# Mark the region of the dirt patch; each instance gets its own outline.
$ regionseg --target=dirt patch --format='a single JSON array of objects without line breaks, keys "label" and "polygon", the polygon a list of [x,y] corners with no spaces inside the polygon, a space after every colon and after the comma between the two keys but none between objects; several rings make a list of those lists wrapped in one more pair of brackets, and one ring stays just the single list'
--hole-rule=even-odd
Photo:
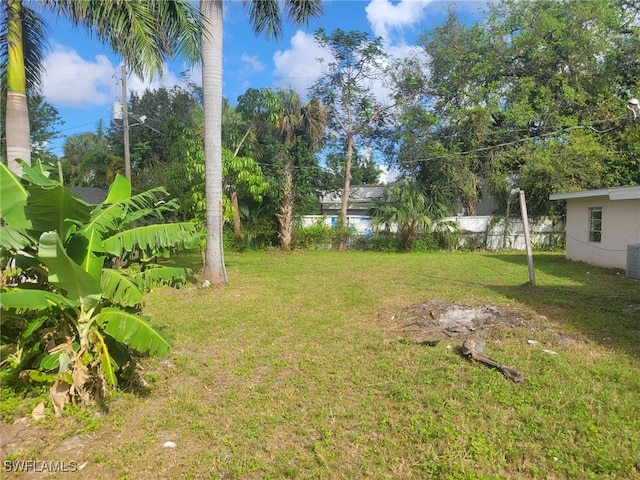
[{"label": "dirt patch", "polygon": [[415,342],[427,345],[436,343],[443,340],[453,340],[460,343],[471,336],[485,338],[511,330],[517,329],[530,332],[532,336],[538,336],[542,334],[549,337],[550,342],[561,345],[568,345],[576,341],[558,334],[552,329],[542,326],[528,314],[520,312],[514,312],[494,306],[483,306],[475,307],[435,299],[410,306],[391,318],[396,322],[399,333]]},{"label": "dirt patch", "polygon": [[[519,331],[519,337],[528,337],[526,341],[530,346],[541,343],[536,338],[544,338],[544,344],[571,345],[575,340],[558,334],[550,328],[542,326],[541,318],[534,319],[531,315],[520,312],[515,312],[493,306],[474,307],[438,300],[430,300],[409,307],[393,317],[400,336],[400,342],[428,346],[436,346],[442,341],[450,342],[446,348],[454,348],[463,356],[492,368],[499,370],[509,379],[517,383],[525,381],[525,374],[517,369],[508,366],[484,353],[485,339],[505,337],[510,332]],[[554,350],[542,349],[549,354],[556,354]]]}]

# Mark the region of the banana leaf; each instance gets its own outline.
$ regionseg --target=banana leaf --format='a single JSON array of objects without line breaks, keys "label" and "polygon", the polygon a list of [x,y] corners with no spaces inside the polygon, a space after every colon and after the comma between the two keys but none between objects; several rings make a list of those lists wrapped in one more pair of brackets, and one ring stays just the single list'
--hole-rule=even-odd
[{"label": "banana leaf", "polygon": [[15,229],[8,225],[4,225],[0,227],[0,248],[15,251],[22,250],[36,242],[26,234]]},{"label": "banana leaf", "polygon": [[94,252],[103,252],[102,243],[102,239],[99,233],[95,230],[79,232],[72,236],[66,246],[66,251],[70,257],[96,280],[100,278],[102,268],[105,260],[105,256],[97,256]]},{"label": "banana leaf", "polygon": [[135,306],[141,304],[143,300],[143,294],[136,282],[119,270],[103,268],[100,281],[104,297],[115,303],[125,306]]},{"label": "banana leaf", "polygon": [[107,197],[104,202],[106,204],[115,204],[127,199],[131,197],[131,186],[129,180],[124,176],[117,174],[115,179],[109,188]]},{"label": "banana leaf", "polygon": [[31,228],[32,224],[26,215],[25,210],[28,194],[26,187],[22,184],[20,178],[8,169],[7,165],[0,161],[0,214],[5,221],[14,229],[24,234]]},{"label": "banana leaf", "polygon": [[67,233],[73,224],[85,224],[90,220],[92,206],[61,185],[58,184],[49,188],[43,188],[34,184],[28,187],[29,195],[25,209],[25,213],[32,223],[32,228],[38,233],[56,230],[64,241],[67,237]]},{"label": "banana leaf", "polygon": [[66,297],[79,300],[86,311],[97,305],[101,298],[101,287],[97,280],[84,270],[68,256],[56,232],[44,232],[40,238],[38,257],[47,267],[49,271],[48,281],[67,293]]},{"label": "banana leaf", "polygon": [[151,355],[163,355],[167,353],[171,347],[170,343],[160,331],[144,316],[130,313],[115,307],[105,307],[95,318],[97,323],[102,326],[105,332],[116,340],[125,344],[142,353],[147,353]]},{"label": "banana leaf", "polygon": [[148,268],[139,274],[147,291],[155,286],[162,285],[178,286],[186,283],[187,270],[179,267],[157,267],[153,268]]},{"label": "banana leaf", "polygon": [[104,240],[103,246],[105,251],[115,256],[121,256],[123,252],[131,252],[135,250],[141,250],[152,253],[161,252],[170,248],[186,248],[192,244],[192,238],[196,235],[195,226],[189,222],[180,222],[182,223],[158,224],[145,226],[132,229],[118,233]]},{"label": "banana leaf", "polygon": [[[159,194],[167,194],[163,187],[158,187],[130,197],[123,198],[116,202],[109,202],[109,198],[92,210],[90,222],[82,229],[86,231],[95,229],[102,233],[115,232],[123,229],[123,225],[128,225],[138,220],[149,217],[160,218],[155,210],[155,206],[159,199]],[[119,197],[114,195],[114,199]]]},{"label": "banana leaf", "polygon": [[3,309],[15,309],[17,314],[28,313],[26,312],[48,310],[56,308],[61,309],[80,307],[80,303],[71,299],[58,294],[42,290],[20,289],[14,289],[0,293],[0,302]]},{"label": "banana leaf", "polygon": [[99,332],[95,331],[93,333],[97,339],[97,351],[100,362],[100,368],[103,376],[108,385],[114,387],[118,384],[116,373],[118,366],[111,354],[108,347],[105,342],[104,337]]}]

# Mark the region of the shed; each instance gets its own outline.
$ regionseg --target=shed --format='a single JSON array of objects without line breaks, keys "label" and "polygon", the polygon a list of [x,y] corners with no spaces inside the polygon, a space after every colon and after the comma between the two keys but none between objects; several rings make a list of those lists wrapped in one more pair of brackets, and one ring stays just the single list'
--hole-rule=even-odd
[{"label": "shed", "polygon": [[566,220],[566,258],[599,266],[626,269],[628,252],[640,245],[640,185],[632,186],[554,194],[550,195],[550,200],[563,200],[567,201]]}]

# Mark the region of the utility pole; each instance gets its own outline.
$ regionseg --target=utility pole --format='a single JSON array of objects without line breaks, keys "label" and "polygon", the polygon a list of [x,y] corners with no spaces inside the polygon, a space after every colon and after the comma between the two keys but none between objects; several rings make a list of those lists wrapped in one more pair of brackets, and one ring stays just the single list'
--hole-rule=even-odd
[{"label": "utility pole", "polygon": [[131,165],[130,161],[129,138],[128,104],[127,95],[126,78],[127,74],[126,67],[123,63],[121,70],[122,97],[123,101],[123,125],[124,147],[125,175],[131,184]]}]

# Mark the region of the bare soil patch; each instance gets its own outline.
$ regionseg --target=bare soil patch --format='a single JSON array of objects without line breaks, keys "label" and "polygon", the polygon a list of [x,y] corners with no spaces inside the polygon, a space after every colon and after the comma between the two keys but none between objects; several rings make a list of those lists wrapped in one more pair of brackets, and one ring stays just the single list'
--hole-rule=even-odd
[{"label": "bare soil patch", "polygon": [[574,339],[560,335],[527,313],[510,311],[506,309],[488,305],[475,307],[436,299],[433,299],[410,306],[393,317],[399,333],[414,342],[426,345],[434,345],[440,341],[454,341],[461,344],[470,336],[484,338],[500,336],[511,330],[516,330],[536,336],[544,335],[549,338],[549,342],[560,345],[567,345],[575,343]]}]

